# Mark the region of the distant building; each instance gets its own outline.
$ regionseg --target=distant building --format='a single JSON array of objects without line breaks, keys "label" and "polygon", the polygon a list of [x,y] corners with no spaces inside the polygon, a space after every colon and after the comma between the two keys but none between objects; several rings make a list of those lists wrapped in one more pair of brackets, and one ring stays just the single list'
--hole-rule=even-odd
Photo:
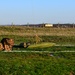
[{"label": "distant building", "polygon": [[53,24],[45,23],[41,24],[33,24],[25,25],[23,26],[30,27],[53,27]]},{"label": "distant building", "polygon": [[43,25],[46,27],[53,27],[53,24],[47,24],[49,23]]}]

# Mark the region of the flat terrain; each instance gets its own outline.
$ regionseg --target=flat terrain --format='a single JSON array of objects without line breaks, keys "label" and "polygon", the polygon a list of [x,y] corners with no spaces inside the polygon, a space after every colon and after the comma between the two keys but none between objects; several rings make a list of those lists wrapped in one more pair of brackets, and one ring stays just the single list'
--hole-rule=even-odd
[{"label": "flat terrain", "polygon": [[[75,75],[75,52],[60,52],[63,51],[75,51],[75,28],[33,28],[22,26],[0,26],[0,40],[5,37],[12,38],[14,39],[16,45],[17,44],[18,44],[22,42],[29,42],[32,44],[27,48],[13,48],[13,51],[35,51],[33,52],[3,52],[5,51],[0,52],[0,75]],[[41,52],[34,52],[36,51],[43,51]],[[48,52],[42,52],[44,51],[50,51]],[[54,53],[49,53],[49,52],[53,52]]]},{"label": "flat terrain", "polygon": [[18,26],[0,26],[0,35],[17,35],[24,36],[28,35],[29,36],[33,36],[37,34],[38,35],[43,36],[47,35],[48,36],[75,36],[75,28],[47,28],[43,27],[45,28],[37,27],[32,27]]}]

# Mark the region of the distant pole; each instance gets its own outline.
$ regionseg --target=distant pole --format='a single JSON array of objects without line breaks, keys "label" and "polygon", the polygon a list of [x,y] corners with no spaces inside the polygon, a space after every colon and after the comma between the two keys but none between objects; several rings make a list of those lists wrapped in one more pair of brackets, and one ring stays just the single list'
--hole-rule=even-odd
[{"label": "distant pole", "polygon": [[73,29],[74,27],[74,22],[73,24]]},{"label": "distant pole", "polygon": [[42,27],[44,28],[45,27],[45,23],[42,23]]},{"label": "distant pole", "polygon": [[14,23],[12,21],[11,25],[14,26]]},{"label": "distant pole", "polygon": [[59,22],[57,27],[59,28]]},{"label": "distant pole", "polygon": [[27,24],[27,27],[29,27],[29,21]]}]

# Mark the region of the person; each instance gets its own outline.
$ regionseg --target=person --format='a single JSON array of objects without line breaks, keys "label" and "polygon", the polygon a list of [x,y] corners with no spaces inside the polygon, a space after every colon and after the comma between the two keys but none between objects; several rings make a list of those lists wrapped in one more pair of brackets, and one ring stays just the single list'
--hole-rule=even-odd
[{"label": "person", "polygon": [[14,40],[11,38],[3,38],[1,41],[2,44],[4,49],[5,50],[9,51],[12,50],[13,44],[14,46]]}]

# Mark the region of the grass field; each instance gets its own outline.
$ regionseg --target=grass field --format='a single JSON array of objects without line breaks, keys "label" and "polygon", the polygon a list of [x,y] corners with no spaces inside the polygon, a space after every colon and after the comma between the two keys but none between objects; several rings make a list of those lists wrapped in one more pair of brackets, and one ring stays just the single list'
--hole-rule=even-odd
[{"label": "grass field", "polygon": [[43,35],[50,36],[75,36],[75,28],[44,28],[32,27],[18,26],[0,26],[0,35],[13,35],[26,36],[34,36],[36,34],[40,36],[45,36]]},{"label": "grass field", "polygon": [[50,53],[6,53],[2,52],[1,54],[0,52],[0,74],[3,75],[70,75],[70,74],[72,71],[75,75],[75,53],[56,53],[58,54],[54,53],[52,57]]},{"label": "grass field", "polygon": [[[55,53],[41,52],[12,52],[0,52],[0,75],[75,75],[75,52],[59,52],[62,51],[75,51],[75,28],[33,28],[18,26],[0,26],[0,40],[5,37],[12,38],[14,39],[16,45],[17,44],[18,44],[22,42],[29,42],[32,44],[27,48],[13,48],[13,51],[15,50],[20,51],[18,50],[23,51],[48,51],[53,52]],[[37,35],[38,37],[35,36]]]}]

